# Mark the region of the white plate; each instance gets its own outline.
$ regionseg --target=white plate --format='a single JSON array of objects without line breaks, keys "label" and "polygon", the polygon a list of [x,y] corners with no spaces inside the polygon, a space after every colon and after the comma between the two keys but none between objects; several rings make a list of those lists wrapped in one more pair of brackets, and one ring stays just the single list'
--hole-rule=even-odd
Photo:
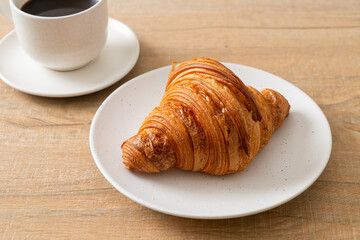
[{"label": "white plate", "polygon": [[331,152],[332,138],[330,128],[326,118],[316,103],[307,95],[298,88],[283,79],[261,70],[236,64],[225,64],[247,84],[259,89],[271,88],[280,92],[286,97],[291,105],[291,112],[282,125],[274,134],[269,143],[255,158],[245,171],[234,174],[222,176],[213,176],[202,173],[189,172],[175,169],[158,174],[138,173],[126,170],[122,162],[122,153],[120,147],[124,140],[136,134],[143,120],[161,100],[171,66],[157,69],[135,78],[120,87],[109,96],[99,108],[93,120],[90,131],[90,146],[95,161],[100,170],[109,182],[122,193],[139,204],[161,212],[182,217],[212,219],[239,217],[258,213],[278,206],[292,199],[308,188],[320,175],[326,166]]},{"label": "white plate", "polygon": [[95,92],[103,89],[117,82],[131,70],[137,61],[139,54],[139,42],[134,32],[126,25],[114,19],[109,19],[108,34],[107,42],[104,48],[98,57],[84,67],[77,70],[65,72],[53,71],[42,66],[30,58],[22,49],[19,45],[15,30],[6,35],[0,43],[0,77],[5,83],[18,90],[26,93],[40,96],[53,97],[70,97],[83,95]]}]

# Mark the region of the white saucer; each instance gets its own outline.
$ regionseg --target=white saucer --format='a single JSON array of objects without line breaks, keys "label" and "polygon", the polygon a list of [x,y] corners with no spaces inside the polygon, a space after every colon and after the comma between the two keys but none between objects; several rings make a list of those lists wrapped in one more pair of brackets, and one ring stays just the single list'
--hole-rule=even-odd
[{"label": "white saucer", "polygon": [[118,81],[123,77],[133,68],[137,61],[140,49],[138,40],[134,32],[126,25],[121,22],[114,19],[109,19],[108,34],[107,42],[104,48],[98,57],[84,67],[77,70],[66,72],[53,71],[42,66],[30,58],[22,49],[19,44],[15,31],[9,33],[0,41],[0,78],[8,85],[20,91],[30,94],[49,97],[70,97],[83,95],[95,92],[103,89],[113,84]]}]

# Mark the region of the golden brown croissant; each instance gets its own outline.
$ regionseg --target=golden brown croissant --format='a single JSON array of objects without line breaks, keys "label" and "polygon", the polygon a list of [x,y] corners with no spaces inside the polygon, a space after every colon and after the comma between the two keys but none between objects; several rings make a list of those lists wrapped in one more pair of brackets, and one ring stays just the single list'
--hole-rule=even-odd
[{"label": "golden brown croissant", "polygon": [[176,66],[175,62],[169,76],[165,92],[161,102],[147,117],[140,128],[139,133],[122,143],[123,161],[127,169],[145,172],[157,172],[164,171],[174,166],[184,170],[200,171],[216,175],[220,175],[237,172],[245,169],[256,154],[260,150],[268,143],[272,134],[283,122],[285,118],[289,113],[290,106],[287,100],[279,93],[270,89],[265,89],[260,92],[249,86],[245,86],[241,80],[230,70],[220,63],[211,59],[203,58],[197,58]]}]

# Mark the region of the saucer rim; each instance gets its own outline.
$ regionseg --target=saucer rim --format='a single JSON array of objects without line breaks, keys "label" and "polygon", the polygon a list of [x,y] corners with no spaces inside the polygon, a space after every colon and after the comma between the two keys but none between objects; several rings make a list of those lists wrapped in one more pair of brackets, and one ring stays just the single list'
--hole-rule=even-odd
[{"label": "saucer rim", "polygon": [[[126,28],[129,34],[131,34],[134,39],[136,46],[136,52],[134,55],[134,59],[132,63],[128,65],[128,67],[123,69],[120,74],[114,74],[114,79],[105,84],[83,91],[79,91],[70,93],[58,93],[60,94],[54,93],[49,94],[45,93],[42,93],[24,88],[18,84],[14,84],[13,82],[3,75],[3,74],[0,70],[0,78],[4,83],[13,88],[21,92],[32,95],[37,96],[43,97],[58,98],[67,98],[81,96],[86,95],[100,91],[109,87],[117,82],[121,81],[134,67],[139,59],[140,53],[140,45],[139,40],[136,34],[129,26],[122,22],[118,20],[113,18],[109,18],[108,31],[112,31],[110,30],[117,27],[115,27],[110,26],[112,22],[114,26],[117,24],[121,24],[125,28]],[[3,37],[0,41],[0,46],[6,42],[8,38],[13,37],[14,33],[16,36],[16,31],[17,30],[13,29]],[[81,68],[78,69],[73,71],[81,70]],[[85,67],[91,63],[90,61]]]}]

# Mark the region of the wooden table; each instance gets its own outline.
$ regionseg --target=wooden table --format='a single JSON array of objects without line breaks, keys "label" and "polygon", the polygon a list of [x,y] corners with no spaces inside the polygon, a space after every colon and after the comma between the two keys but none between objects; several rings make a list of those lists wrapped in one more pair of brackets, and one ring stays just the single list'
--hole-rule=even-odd
[{"label": "wooden table", "polygon": [[[235,238],[254,239],[360,239],[360,0],[335,1],[323,0],[276,1],[226,0],[169,1],[153,0],[139,1],[109,0],[109,15],[126,23],[135,31],[140,41],[141,49],[140,57],[134,69],[120,81],[107,89],[87,96],[59,99],[44,98],[23,94],[0,81],[0,239],[231,239]],[[308,93],[319,105],[329,120],[333,136],[333,149],[328,165],[318,180],[305,192],[288,203],[266,212],[247,217],[223,220],[194,220],[170,216],[153,211],[133,202],[114,189],[105,179],[94,164],[88,142],[89,128],[94,114],[99,106],[108,95],[125,82],[147,71],[170,64],[172,60],[183,61],[200,56],[210,57],[221,61],[238,63],[266,70],[284,78]],[[0,37],[5,36],[13,27],[12,23],[0,16]]]}]

